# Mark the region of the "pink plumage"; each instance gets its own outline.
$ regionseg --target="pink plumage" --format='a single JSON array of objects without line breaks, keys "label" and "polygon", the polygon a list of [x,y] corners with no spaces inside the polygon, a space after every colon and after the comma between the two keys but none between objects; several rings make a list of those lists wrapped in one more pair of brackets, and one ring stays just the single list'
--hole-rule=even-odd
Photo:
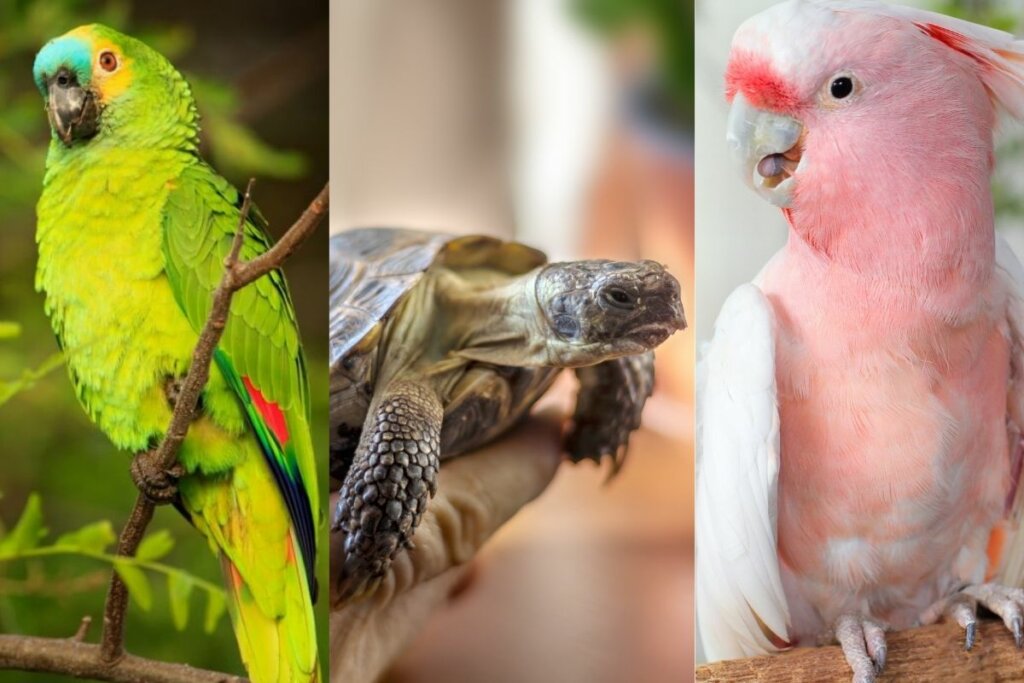
[{"label": "pink plumage", "polygon": [[[790,0],[748,20],[736,33],[726,79],[726,96],[733,104],[729,139],[755,190],[783,209],[790,225],[788,241],[752,284],[739,289],[723,307],[702,373],[698,491],[698,611],[704,647],[712,660],[774,651],[785,643],[812,644],[835,632],[858,675],[886,659],[881,625],[899,629],[936,617],[964,584],[980,584],[994,573],[1015,586],[1024,578],[1024,546],[1006,502],[1014,498],[1020,466],[1024,363],[1020,264],[995,238],[990,181],[997,107],[1024,115],[1024,45],[1003,33],[936,14],[870,2]],[[778,163],[758,164],[770,154]]]}]

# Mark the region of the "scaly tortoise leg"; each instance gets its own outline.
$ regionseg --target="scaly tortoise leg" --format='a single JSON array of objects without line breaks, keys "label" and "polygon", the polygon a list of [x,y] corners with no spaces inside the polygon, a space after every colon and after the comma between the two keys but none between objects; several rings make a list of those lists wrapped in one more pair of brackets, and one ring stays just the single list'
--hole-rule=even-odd
[{"label": "scaly tortoise leg", "polygon": [[654,372],[654,356],[652,352],[629,356],[575,369],[580,385],[571,427],[566,438],[565,448],[574,463],[589,458],[599,463],[604,456],[611,456],[613,464],[609,477],[616,475],[624,460],[627,445],[631,432],[639,428],[644,405],[653,390]]},{"label": "scaly tortoise leg", "polygon": [[394,556],[400,549],[412,547],[411,539],[431,498],[436,492],[436,478],[439,467],[440,433],[443,415],[442,406],[435,392],[421,384],[409,381],[399,381],[390,385],[367,417],[359,444],[341,490],[331,530],[344,534],[345,561],[336,575],[336,595],[338,601],[345,601],[373,587],[386,573]]}]

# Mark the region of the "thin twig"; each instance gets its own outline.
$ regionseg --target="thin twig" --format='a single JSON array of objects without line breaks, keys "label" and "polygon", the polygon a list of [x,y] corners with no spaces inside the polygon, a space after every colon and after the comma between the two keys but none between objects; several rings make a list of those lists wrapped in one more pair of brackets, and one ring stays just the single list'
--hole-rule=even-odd
[{"label": "thin twig", "polygon": [[107,663],[101,658],[100,646],[79,642],[73,639],[40,638],[26,636],[0,635],[0,669],[15,669],[40,672],[54,672],[82,678],[96,679],[118,683],[245,683],[246,679],[228,674],[195,668],[182,664],[162,662],[125,654],[115,663]]},{"label": "thin twig", "polygon": [[[177,460],[177,455],[194,417],[199,397],[208,379],[211,360],[226,325],[232,298],[236,291],[280,266],[318,226],[326,214],[329,202],[329,189],[327,184],[306,210],[270,250],[250,262],[240,262],[239,257],[250,207],[254,180],[250,180],[245,193],[237,227],[221,281],[214,294],[211,309],[193,353],[189,370],[176,401],[170,425],[155,454],[155,462],[165,470],[171,469]],[[128,602],[128,590],[118,573],[113,571],[104,611],[103,630],[99,654],[103,663],[110,667],[124,657],[124,618]],[[155,504],[140,493],[118,541],[118,555],[134,556],[153,514]]]},{"label": "thin twig", "polygon": [[84,642],[92,623],[92,617],[87,615],[82,618],[80,625],[71,639],[76,642]]}]

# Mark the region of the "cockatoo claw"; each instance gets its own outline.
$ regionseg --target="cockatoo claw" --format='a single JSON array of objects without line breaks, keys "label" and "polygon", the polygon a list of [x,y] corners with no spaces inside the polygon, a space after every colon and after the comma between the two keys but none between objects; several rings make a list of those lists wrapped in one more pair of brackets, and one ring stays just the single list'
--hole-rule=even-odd
[{"label": "cockatoo claw", "polygon": [[992,583],[970,585],[926,610],[921,619],[922,624],[934,623],[943,614],[955,620],[965,631],[964,649],[970,651],[976,642],[977,632],[977,608],[979,604],[1001,617],[1006,627],[1013,635],[1015,644],[1018,649],[1024,648],[1024,589],[1008,587]]},{"label": "cockatoo claw", "polygon": [[884,669],[887,657],[887,646],[885,636],[886,626],[869,618],[854,614],[844,614],[837,618],[834,629],[836,641],[842,646],[845,658],[853,671],[852,683],[875,683],[877,677]]}]

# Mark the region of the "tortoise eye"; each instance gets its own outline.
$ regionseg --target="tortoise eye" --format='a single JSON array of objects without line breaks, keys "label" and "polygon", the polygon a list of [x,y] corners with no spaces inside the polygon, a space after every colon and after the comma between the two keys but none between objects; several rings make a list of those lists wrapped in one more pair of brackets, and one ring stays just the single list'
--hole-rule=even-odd
[{"label": "tortoise eye", "polygon": [[116,70],[118,66],[118,60],[116,56],[113,52],[108,50],[101,53],[99,57],[99,64],[102,69],[108,72],[112,72]]},{"label": "tortoise eye", "polygon": [[628,292],[618,287],[609,287],[602,292],[602,296],[607,303],[616,308],[628,310],[632,309],[635,305],[634,297]]}]

